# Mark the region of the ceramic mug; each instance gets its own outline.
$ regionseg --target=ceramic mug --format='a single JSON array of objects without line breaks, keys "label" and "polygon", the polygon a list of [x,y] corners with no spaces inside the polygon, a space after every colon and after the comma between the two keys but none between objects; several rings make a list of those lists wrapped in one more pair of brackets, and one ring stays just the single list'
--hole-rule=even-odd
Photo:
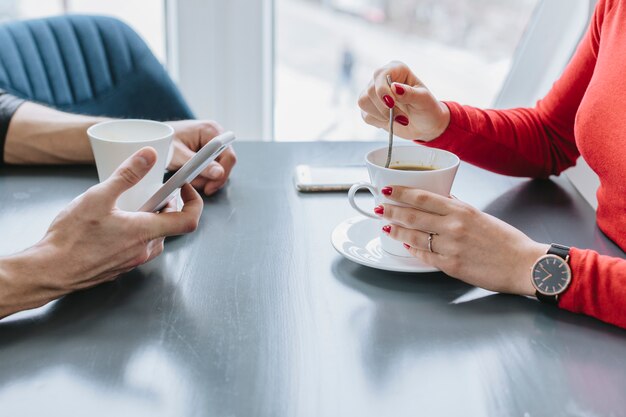
[{"label": "ceramic mug", "polygon": [[[418,145],[394,147],[392,161],[389,168],[385,168],[388,147],[373,150],[366,155],[365,160],[371,182],[363,182],[355,184],[350,188],[348,196],[350,205],[358,212],[368,217],[381,221],[380,236],[382,249],[393,255],[405,257],[411,256],[402,243],[391,238],[382,231],[382,226],[390,223],[372,212],[364,210],[355,203],[355,195],[357,191],[364,188],[370,191],[374,196],[376,206],[384,203],[405,206],[402,204],[389,200],[381,193],[381,189],[387,186],[399,185],[421,189],[445,196],[449,195],[460,161],[458,157],[450,152]],[[405,166],[422,167],[426,170],[407,170],[391,169],[395,166]]]},{"label": "ceramic mug", "polygon": [[173,128],[165,123],[147,120],[127,119],[129,120],[115,120],[98,123],[87,130],[94,156],[100,182],[106,180],[127,158],[140,149],[147,146],[154,148],[157,153],[156,163],[141,181],[121,195],[117,201],[117,208],[128,211],[137,211],[162,185],[165,171],[171,155],[171,144],[174,134]]}]

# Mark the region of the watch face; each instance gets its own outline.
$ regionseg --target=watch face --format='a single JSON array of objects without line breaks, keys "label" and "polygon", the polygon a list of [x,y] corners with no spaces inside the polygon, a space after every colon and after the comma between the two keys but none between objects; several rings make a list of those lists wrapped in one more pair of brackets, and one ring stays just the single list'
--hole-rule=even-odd
[{"label": "watch face", "polygon": [[532,270],[532,281],[534,286],[541,294],[548,295],[557,295],[564,291],[568,286],[571,279],[571,271],[567,262],[560,257],[555,255],[545,255],[536,262]]}]

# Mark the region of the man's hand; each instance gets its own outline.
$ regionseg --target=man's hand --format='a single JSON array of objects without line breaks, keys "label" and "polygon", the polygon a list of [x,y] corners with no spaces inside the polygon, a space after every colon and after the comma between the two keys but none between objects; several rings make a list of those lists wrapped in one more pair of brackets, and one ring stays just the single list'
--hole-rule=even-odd
[{"label": "man's hand", "polygon": [[34,246],[18,254],[0,259],[0,318],[20,310],[37,307],[68,293],[115,279],[119,275],[147,262],[159,255],[163,250],[164,237],[189,233],[196,229],[203,207],[201,196],[187,183],[180,192],[185,205],[179,213],[167,208],[160,213],[128,212],[116,208],[116,201],[121,194],[139,182],[153,166],[158,156],[153,148],[143,148],[128,159],[105,181],[92,187],[73,201],[56,217],[43,239]]},{"label": "man's hand", "polygon": [[[185,163],[194,156],[196,152],[212,139],[223,132],[223,128],[215,122],[211,121],[186,120],[184,121],[167,122],[175,131],[175,136],[173,144],[174,148],[174,152],[173,157],[168,167],[171,171],[179,169]],[[205,195],[210,195],[222,188],[228,179],[230,173],[236,162],[236,156],[231,147],[222,153],[215,162],[213,162],[190,184],[197,189],[203,191]]]}]

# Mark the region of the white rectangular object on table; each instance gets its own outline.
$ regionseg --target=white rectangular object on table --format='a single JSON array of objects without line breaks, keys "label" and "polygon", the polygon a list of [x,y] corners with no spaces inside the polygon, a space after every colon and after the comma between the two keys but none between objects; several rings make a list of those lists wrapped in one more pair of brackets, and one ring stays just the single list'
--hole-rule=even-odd
[{"label": "white rectangular object on table", "polygon": [[366,167],[362,165],[328,166],[297,165],[295,172],[295,185],[297,190],[301,192],[347,191],[354,183],[366,181],[369,179]]}]

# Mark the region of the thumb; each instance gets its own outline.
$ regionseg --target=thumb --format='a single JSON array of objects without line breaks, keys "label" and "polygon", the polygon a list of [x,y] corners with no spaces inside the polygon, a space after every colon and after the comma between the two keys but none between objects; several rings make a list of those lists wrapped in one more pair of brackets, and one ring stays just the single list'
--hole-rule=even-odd
[{"label": "thumb", "polygon": [[150,147],[144,147],[124,161],[108,179],[102,183],[101,191],[105,194],[105,198],[113,204],[121,194],[135,185],[146,175],[155,164],[157,157],[156,151]]},{"label": "thumb", "polygon": [[392,89],[396,98],[397,103],[411,105],[429,104],[436,100],[428,88],[422,85],[411,86],[406,84],[396,83],[392,83]]}]

